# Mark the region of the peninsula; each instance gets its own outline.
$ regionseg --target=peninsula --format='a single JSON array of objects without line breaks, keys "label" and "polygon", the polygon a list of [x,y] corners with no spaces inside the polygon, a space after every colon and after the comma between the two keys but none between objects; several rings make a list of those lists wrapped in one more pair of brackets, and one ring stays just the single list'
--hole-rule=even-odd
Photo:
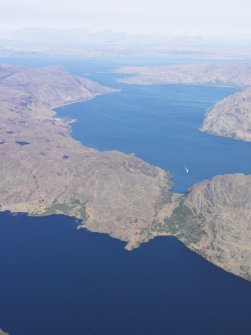
[{"label": "peninsula", "polygon": [[128,67],[120,69],[116,72],[123,74],[130,75],[119,80],[124,83],[131,84],[149,85],[154,84],[175,84],[198,85],[207,85],[230,86],[235,87],[240,91],[235,94],[226,98],[214,106],[207,114],[200,131],[205,131],[213,135],[228,137],[251,142],[251,63],[223,63],[221,64],[189,64],[169,66],[143,67]]},{"label": "peninsula", "polygon": [[153,166],[132,155],[124,154],[116,151],[102,152],[86,147],[71,137],[70,120],[57,118],[53,109],[57,106],[93,98],[101,94],[116,94],[117,90],[99,85],[85,78],[73,77],[61,67],[55,66],[40,68],[28,68],[10,65],[0,65],[0,211],[25,212],[34,215],[64,214],[81,220],[79,227],[84,227],[92,231],[106,233],[127,243],[127,248],[132,249],[156,236],[165,235],[174,235],[190,248],[222,268],[251,281],[251,175],[236,174],[216,177],[193,186],[185,195],[171,193],[172,181],[169,172]]},{"label": "peninsula", "polygon": [[141,229],[149,226],[156,216],[157,208],[161,207],[170,197],[171,180],[169,173],[144,162],[133,155],[127,155],[116,151],[108,152],[101,152],[86,147],[72,138],[70,132],[69,119],[60,119],[55,116],[54,107],[95,97],[100,94],[112,93],[116,94],[116,90],[99,85],[87,79],[73,77],[62,68],[56,66],[32,69],[3,65],[0,68],[0,176],[0,207],[2,211],[7,210],[15,212],[26,212],[32,215],[46,215],[59,213],[76,217],[81,220],[84,226],[93,231],[108,233],[113,236],[132,243]]}]

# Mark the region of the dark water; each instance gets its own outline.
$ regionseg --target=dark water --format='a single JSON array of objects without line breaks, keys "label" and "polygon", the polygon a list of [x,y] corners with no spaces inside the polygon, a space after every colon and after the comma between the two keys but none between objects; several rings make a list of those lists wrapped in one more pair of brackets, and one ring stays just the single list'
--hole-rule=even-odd
[{"label": "dark water", "polygon": [[[33,218],[22,215],[13,216],[8,213],[0,213],[0,327],[15,335],[129,335],[241,335],[250,333],[251,304],[251,284],[217,268],[189,250],[174,238],[158,238],[132,252],[125,251],[123,243],[101,234],[94,234],[84,230],[77,231],[75,221],[64,216],[53,216],[41,218]],[[250,144],[200,133],[198,129],[206,112],[215,102],[232,93],[235,89],[227,88],[184,86],[129,86],[116,83],[116,76],[110,74],[113,67],[130,64],[127,60],[114,61],[80,60],[23,57],[7,60],[16,63],[37,66],[60,63],[74,74],[86,75],[103,83],[122,88],[123,92],[99,97],[94,100],[57,109],[59,115],[77,118],[78,122],[72,124],[74,137],[87,145],[104,150],[116,149],[126,152],[133,152],[149,162],[170,170],[174,176],[175,191],[183,191],[193,183],[217,174],[240,172],[250,173],[251,165]],[[150,60],[143,60],[138,63],[148,64]],[[189,173],[185,173],[185,166],[189,168]]]},{"label": "dark water", "polygon": [[146,335],[165,334],[178,335],[224,335],[249,334],[250,326],[251,288],[250,284],[215,267],[187,249],[174,238],[158,238],[131,252],[124,251],[124,243],[100,234],[94,234],[84,230],[75,230],[75,221],[63,216],[55,216],[39,218],[32,218],[24,215],[12,216],[4,212],[0,217],[0,267],[1,271],[0,290],[0,325],[12,334],[29,335],[70,335],[118,335],[138,334]]},{"label": "dark water", "polygon": [[[251,173],[251,144],[226,138],[212,136],[199,131],[206,111],[218,101],[236,91],[232,88],[188,86],[182,85],[133,86],[127,85],[120,85],[122,92],[98,97],[93,100],[56,109],[59,116],[68,116],[78,119],[72,126],[72,136],[85,144],[103,150],[116,149],[128,153],[134,153],[146,161],[170,171],[174,178],[175,185],[174,190],[178,192],[184,192],[193,184],[202,180],[221,174],[241,172],[246,173]],[[189,173],[185,172],[188,167]]]}]

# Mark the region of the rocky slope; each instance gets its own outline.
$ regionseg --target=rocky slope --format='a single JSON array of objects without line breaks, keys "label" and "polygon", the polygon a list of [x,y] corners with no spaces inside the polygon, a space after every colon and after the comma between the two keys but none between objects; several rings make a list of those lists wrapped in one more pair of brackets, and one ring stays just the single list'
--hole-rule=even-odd
[{"label": "rocky slope", "polygon": [[215,264],[246,279],[251,280],[251,175],[235,174],[233,175],[217,176],[210,180],[205,181],[193,186],[189,192],[182,197],[171,217],[166,219],[165,226],[168,232],[175,235],[180,239],[188,246],[208,259]]},{"label": "rocky slope", "polygon": [[12,69],[13,73],[6,75],[6,72],[10,72],[11,67],[5,66],[4,76],[0,83],[2,87],[12,90],[15,88],[20,90],[26,94],[32,96],[32,98],[40,101],[50,107],[88,99],[100,94],[110,93],[112,90],[93,82],[86,78],[73,77],[60,66],[51,66],[40,68],[23,68],[15,67]]},{"label": "rocky slope", "polygon": [[213,135],[223,136],[228,137],[234,138],[240,140],[251,142],[251,87],[243,90],[231,96],[226,98],[217,104],[208,112],[201,128],[202,131],[205,131]]},{"label": "rocky slope", "polygon": [[117,71],[118,73],[134,75],[120,79],[121,82],[132,84],[178,84],[201,85],[221,85],[232,86],[241,89],[241,92],[227,98],[212,108],[207,114],[201,130],[215,135],[229,137],[246,141],[251,141],[251,63],[235,63],[233,64],[197,64],[170,66],[148,67],[131,67],[123,68]]}]

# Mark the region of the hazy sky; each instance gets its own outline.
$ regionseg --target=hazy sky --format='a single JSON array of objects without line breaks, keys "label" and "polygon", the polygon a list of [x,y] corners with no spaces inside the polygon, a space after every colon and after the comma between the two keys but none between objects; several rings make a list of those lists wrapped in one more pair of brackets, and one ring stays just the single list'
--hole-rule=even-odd
[{"label": "hazy sky", "polygon": [[11,30],[22,27],[29,27],[33,26],[40,27],[71,28],[86,28],[94,31],[108,29],[119,31],[140,32],[160,32],[190,34],[251,34],[251,0],[122,0],[28,0],[0,0],[0,30]]}]

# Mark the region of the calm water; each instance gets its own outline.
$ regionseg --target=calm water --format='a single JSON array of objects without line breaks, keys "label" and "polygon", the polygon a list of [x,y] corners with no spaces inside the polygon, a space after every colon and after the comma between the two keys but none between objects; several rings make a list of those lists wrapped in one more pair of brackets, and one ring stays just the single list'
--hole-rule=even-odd
[{"label": "calm water", "polygon": [[[59,116],[70,116],[77,119],[77,122],[72,124],[72,136],[88,146],[104,150],[116,149],[128,153],[133,153],[151,163],[170,171],[174,178],[175,185],[174,190],[178,192],[184,192],[193,184],[202,180],[221,174],[240,172],[251,173],[251,144],[226,138],[216,137],[200,132],[199,128],[202,124],[205,113],[213,104],[234,92],[233,88],[206,87],[177,85],[140,86],[120,85],[122,92],[98,97],[93,100],[77,104],[66,106],[57,110]],[[190,171],[186,174],[186,166]]]},{"label": "calm water", "polygon": [[[0,328],[6,329],[12,335],[109,335],[168,335],[224,335],[249,334],[251,311],[251,284],[217,268],[189,250],[174,238],[158,238],[132,252],[125,251],[123,243],[101,234],[94,234],[84,230],[77,231],[75,221],[64,216],[53,216],[41,218],[32,218],[21,214],[14,217],[8,213],[0,213]],[[200,133],[198,129],[208,108],[235,90],[230,88],[183,86],[130,86],[116,83],[116,77],[110,73],[114,65],[113,60],[103,62],[91,60],[86,61],[48,58],[13,58],[8,61],[34,66],[60,63],[74,74],[86,75],[103,83],[121,88],[123,92],[99,97],[94,100],[57,109],[58,115],[77,118],[78,122],[72,124],[73,136],[85,144],[103,150],[116,149],[135,154],[149,162],[171,171],[174,177],[176,191],[183,192],[193,183],[217,174],[240,172],[250,173],[251,165],[250,144]],[[120,60],[115,66],[130,64],[125,60]],[[138,62],[148,64],[148,60]],[[188,175],[184,167],[189,169]]]},{"label": "calm water", "polygon": [[161,334],[184,335],[225,335],[248,334],[250,329],[251,288],[250,284],[215,267],[187,249],[174,238],[158,238],[129,253],[123,249],[124,243],[101,234],[94,234],[84,230],[77,231],[75,221],[63,216],[55,216],[40,218],[32,218],[24,215],[14,216],[3,212],[0,223],[0,266],[1,270],[0,291],[0,324],[12,334],[29,335],[70,335],[119,335],[150,335]]}]

